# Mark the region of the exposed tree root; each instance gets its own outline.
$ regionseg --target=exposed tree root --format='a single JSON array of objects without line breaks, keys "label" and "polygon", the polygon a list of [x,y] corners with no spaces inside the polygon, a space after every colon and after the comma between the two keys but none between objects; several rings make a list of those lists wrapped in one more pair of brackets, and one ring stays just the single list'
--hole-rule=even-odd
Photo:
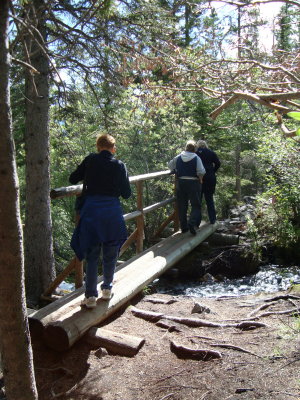
[{"label": "exposed tree root", "polygon": [[217,358],[219,359],[223,357],[222,356],[220,352],[215,351],[208,349],[194,349],[179,345],[173,341],[171,341],[170,344],[170,348],[173,353],[179,358],[188,359],[192,359],[201,360],[205,361]]},{"label": "exposed tree root", "polygon": [[257,317],[259,318],[268,316],[273,315],[280,315],[289,314],[294,316],[298,316],[299,314],[299,309],[297,306],[297,308],[281,311],[271,311],[260,314]]},{"label": "exposed tree root", "polygon": [[276,301],[274,301],[267,304],[264,304],[258,307],[248,314],[248,317],[250,317],[257,313],[258,312],[267,308],[271,306],[272,305],[276,304]]},{"label": "exposed tree root", "polygon": [[278,295],[280,296],[276,296],[268,299],[263,300],[266,302],[281,300],[287,300],[289,299],[300,300],[300,297],[299,296],[291,295]]},{"label": "exposed tree root", "polygon": [[162,319],[169,320],[192,327],[202,327],[221,328],[232,327],[243,330],[248,330],[257,328],[262,327],[266,327],[267,325],[259,322],[253,321],[244,321],[239,323],[231,324],[223,324],[196,318],[186,318],[178,317],[150,311],[142,310],[132,306],[130,311],[136,316],[151,322],[156,322]]}]

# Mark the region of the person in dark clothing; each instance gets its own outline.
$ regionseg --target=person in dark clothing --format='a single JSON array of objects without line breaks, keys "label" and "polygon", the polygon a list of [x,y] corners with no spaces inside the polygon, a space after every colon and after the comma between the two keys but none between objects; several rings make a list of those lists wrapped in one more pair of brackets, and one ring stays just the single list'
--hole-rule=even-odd
[{"label": "person in dark clothing", "polygon": [[[177,178],[176,193],[180,225],[183,233],[189,230],[194,236],[196,233],[197,221],[201,218],[201,184],[202,178],[205,173],[205,170],[199,157],[195,153],[196,148],[194,141],[188,141],[184,151],[169,162],[168,166],[170,170],[175,172]],[[191,212],[189,217],[189,221],[187,221],[187,212],[189,201],[191,205]]]},{"label": "person in dark clothing", "polygon": [[[208,215],[210,223],[213,224],[216,222],[216,214],[213,195],[214,195],[216,184],[216,173],[219,168],[221,164],[219,159],[215,152],[209,149],[205,141],[201,140],[196,143],[198,148],[196,153],[200,158],[206,171],[206,173],[203,179],[201,198],[201,203],[203,194],[206,202]],[[202,217],[200,213],[200,218],[197,225],[200,225]]]},{"label": "person in dark clothing", "polygon": [[106,133],[98,137],[96,142],[98,153],[90,153],[69,177],[70,184],[76,184],[83,180],[84,201],[80,211],[80,219],[71,239],[71,246],[79,260],[85,259],[87,263],[86,269],[85,292],[85,297],[81,304],[89,308],[95,308],[98,296],[97,283],[98,269],[101,253],[103,268],[102,299],[109,300],[112,295],[112,285],[116,263],[120,248],[127,238],[127,232],[119,197],[127,199],[131,196],[131,189],[125,164],[113,157],[116,150],[115,139]]}]

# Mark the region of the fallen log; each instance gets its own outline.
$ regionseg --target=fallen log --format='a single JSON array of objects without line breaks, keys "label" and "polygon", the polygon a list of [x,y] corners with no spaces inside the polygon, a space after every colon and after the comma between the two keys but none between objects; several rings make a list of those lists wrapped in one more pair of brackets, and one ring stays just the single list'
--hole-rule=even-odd
[{"label": "fallen log", "polygon": [[208,349],[194,349],[180,345],[173,341],[171,341],[170,344],[170,350],[179,358],[186,359],[190,359],[206,361],[213,359],[218,359],[222,358],[222,356],[220,352]]},{"label": "fallen log", "polygon": [[97,306],[93,309],[88,310],[80,308],[80,301],[84,294],[77,296],[73,294],[72,306],[64,305],[64,310],[59,309],[49,314],[44,314],[42,320],[47,323],[43,331],[45,343],[50,347],[56,350],[63,351],[70,347],[92,327],[103,321],[122,307],[128,304],[128,301],[142,291],[144,287],[150,283],[196,247],[217,229],[218,225],[205,224],[198,231],[194,237],[188,232],[184,234],[178,232],[164,240],[158,243],[132,259],[122,264],[122,269],[115,273],[114,294],[110,301],[102,301],[100,297],[97,302]]},{"label": "fallen log", "polygon": [[131,357],[135,356],[141,348],[145,342],[145,338],[140,338],[125,334],[121,333],[114,332],[106,329],[93,327],[94,328],[90,328],[86,336],[86,341],[91,345],[97,347],[95,348],[103,347],[112,354],[116,354],[124,356]]}]

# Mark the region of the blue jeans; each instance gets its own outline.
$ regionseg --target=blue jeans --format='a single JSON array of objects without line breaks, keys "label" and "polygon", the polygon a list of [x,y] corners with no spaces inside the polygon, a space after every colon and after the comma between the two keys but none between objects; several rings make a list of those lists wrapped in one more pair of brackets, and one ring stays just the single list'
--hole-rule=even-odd
[{"label": "blue jeans", "polygon": [[111,289],[117,260],[119,253],[120,246],[111,246],[104,243],[100,243],[88,249],[85,257],[87,264],[86,268],[85,293],[85,297],[91,297],[93,296],[98,297],[97,284],[98,271],[98,267],[100,263],[101,251],[102,251],[103,282],[100,289]]}]

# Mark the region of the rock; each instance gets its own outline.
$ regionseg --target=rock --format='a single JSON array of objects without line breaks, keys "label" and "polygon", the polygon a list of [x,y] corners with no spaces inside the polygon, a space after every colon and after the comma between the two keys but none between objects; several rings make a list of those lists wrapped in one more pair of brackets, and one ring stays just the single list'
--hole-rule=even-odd
[{"label": "rock", "polygon": [[108,355],[108,351],[104,348],[100,347],[94,354],[97,358],[101,358],[107,355]]},{"label": "rock", "polygon": [[200,282],[214,282],[215,280],[212,274],[208,273],[206,273],[200,278]]},{"label": "rock", "polygon": [[173,279],[177,279],[179,276],[179,269],[177,268],[172,268],[168,270],[162,275],[164,278]]},{"label": "rock", "polygon": [[196,302],[194,305],[192,310],[191,313],[200,313],[198,314],[202,313],[207,312],[205,313],[209,313],[212,311],[207,307],[206,306],[199,304],[201,303]]}]

